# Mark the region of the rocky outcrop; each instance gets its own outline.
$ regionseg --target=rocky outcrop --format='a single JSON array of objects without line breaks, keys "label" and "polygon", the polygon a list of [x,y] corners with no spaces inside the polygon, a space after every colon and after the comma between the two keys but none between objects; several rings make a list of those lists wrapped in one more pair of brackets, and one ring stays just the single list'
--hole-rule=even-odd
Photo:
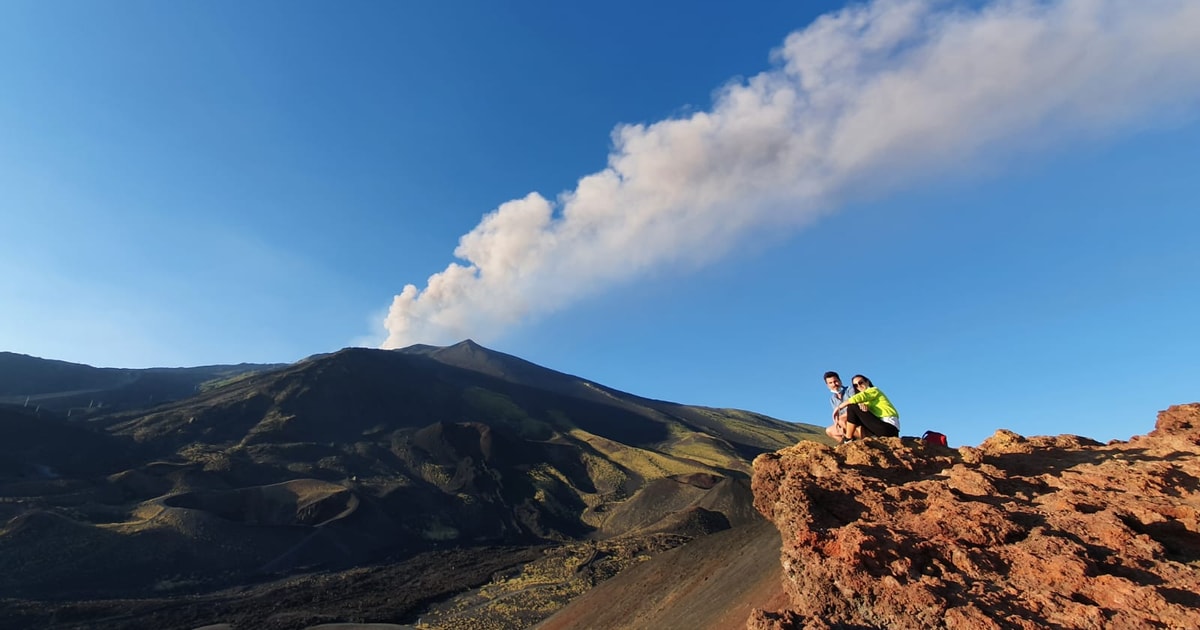
[{"label": "rocky outcrop", "polygon": [[756,508],[777,526],[782,536],[783,585],[791,602],[786,610],[755,610],[748,623],[749,629],[824,628],[1191,628],[1200,627],[1200,404],[1188,404],[1162,411],[1151,434],[1105,444],[1074,436],[1026,438],[1002,429],[977,447],[950,449],[897,438],[859,441],[835,448],[808,441],[755,459],[753,485]]}]

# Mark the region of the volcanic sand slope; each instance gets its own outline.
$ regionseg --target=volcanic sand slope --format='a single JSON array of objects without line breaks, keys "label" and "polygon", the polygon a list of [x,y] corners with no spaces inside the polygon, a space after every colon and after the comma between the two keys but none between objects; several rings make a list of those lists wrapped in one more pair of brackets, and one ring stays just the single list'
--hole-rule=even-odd
[{"label": "volcanic sand slope", "polygon": [[539,630],[564,630],[578,628],[601,630],[656,628],[702,628],[710,630],[742,629],[751,610],[786,603],[779,562],[780,541],[778,531],[769,523],[759,519],[753,523],[700,538],[654,557],[598,585],[535,627]]},{"label": "volcanic sand slope", "polygon": [[309,479],[300,479],[278,484],[233,490],[184,493],[165,498],[161,501],[166,506],[206,511],[231,521],[260,525],[279,525],[283,526],[302,525],[319,526],[350,515],[358,507],[359,501],[351,491],[340,485]]}]

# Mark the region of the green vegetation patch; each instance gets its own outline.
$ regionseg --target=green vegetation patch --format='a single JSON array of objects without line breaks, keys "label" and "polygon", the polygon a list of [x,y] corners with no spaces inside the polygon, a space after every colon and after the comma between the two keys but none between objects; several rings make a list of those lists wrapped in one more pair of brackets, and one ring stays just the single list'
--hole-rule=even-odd
[{"label": "green vegetation patch", "polygon": [[707,473],[714,474],[719,472],[710,467],[697,462],[615,442],[579,429],[570,431],[571,436],[587,443],[610,460],[648,480],[690,473]]},{"label": "green vegetation patch", "polygon": [[758,446],[766,450],[777,450],[792,446],[801,440],[825,437],[822,428],[811,425],[795,424],[786,424],[752,412],[734,409],[717,409],[693,408],[710,419],[720,422],[722,431],[728,439]]},{"label": "green vegetation patch", "polygon": [[728,443],[724,441],[702,433],[692,433],[662,447],[664,451],[678,458],[692,460],[712,467],[738,470],[749,473],[752,468],[749,464],[732,451]]}]

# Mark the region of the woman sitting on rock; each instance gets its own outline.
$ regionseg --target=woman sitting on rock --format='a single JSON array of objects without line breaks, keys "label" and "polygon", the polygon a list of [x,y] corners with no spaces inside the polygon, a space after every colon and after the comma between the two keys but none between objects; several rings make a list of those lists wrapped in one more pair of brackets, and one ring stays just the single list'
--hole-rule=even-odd
[{"label": "woman sitting on rock", "polygon": [[[874,386],[868,378],[860,374],[852,377],[852,385],[858,393],[844,400],[833,412],[835,422],[841,409],[847,409],[847,415],[845,420],[846,440],[862,438],[866,436],[895,437],[899,436],[899,413],[884,393]],[[867,406],[866,412],[859,407],[860,402]]]}]

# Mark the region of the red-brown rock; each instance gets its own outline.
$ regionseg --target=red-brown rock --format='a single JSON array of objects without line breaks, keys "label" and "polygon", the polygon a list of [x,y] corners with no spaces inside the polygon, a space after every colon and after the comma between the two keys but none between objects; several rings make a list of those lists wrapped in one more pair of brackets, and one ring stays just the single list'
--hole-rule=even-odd
[{"label": "red-brown rock", "polygon": [[753,630],[803,628],[1200,628],[1200,404],[1177,405],[1161,413],[1153,433],[1105,445],[1075,436],[1025,438],[1003,429],[975,448],[949,449],[897,438],[864,440],[832,448],[811,441],[758,457],[754,464],[755,507],[782,532],[783,582],[791,603],[784,611],[755,611],[746,625]]}]

